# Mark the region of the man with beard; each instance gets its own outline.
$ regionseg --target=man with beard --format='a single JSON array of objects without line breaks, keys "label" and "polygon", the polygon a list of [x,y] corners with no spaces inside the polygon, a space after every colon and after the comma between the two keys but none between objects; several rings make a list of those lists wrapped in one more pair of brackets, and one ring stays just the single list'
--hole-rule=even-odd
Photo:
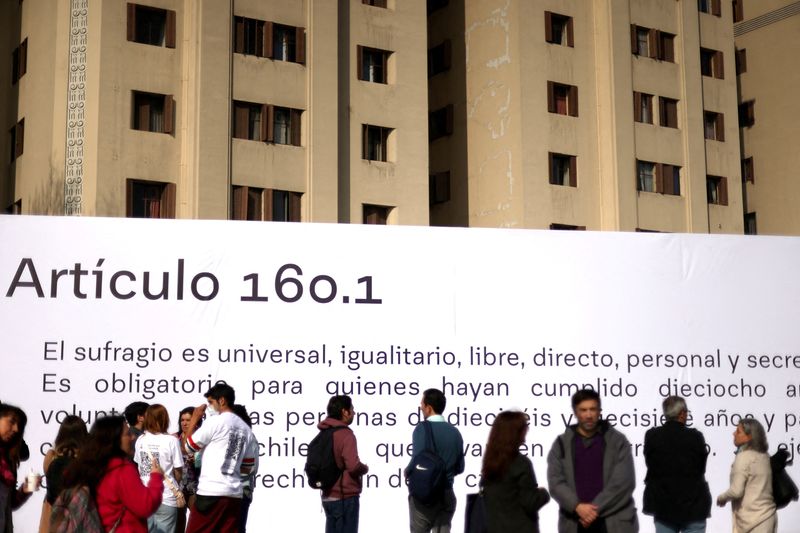
[{"label": "man with beard", "polygon": [[638,533],[638,523],[635,505],[632,495],[635,485],[635,473],[630,444],[624,435],[601,419],[601,401],[598,393],[591,389],[581,389],[572,396],[572,409],[578,424],[567,427],[564,433],[558,437],[549,451],[547,476],[551,495],[560,507],[558,531],[564,533]]}]

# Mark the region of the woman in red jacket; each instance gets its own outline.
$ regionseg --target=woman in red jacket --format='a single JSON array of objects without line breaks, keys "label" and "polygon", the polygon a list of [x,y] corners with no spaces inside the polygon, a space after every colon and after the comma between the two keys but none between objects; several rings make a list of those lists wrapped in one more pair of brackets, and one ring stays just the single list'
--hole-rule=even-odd
[{"label": "woman in red jacket", "polygon": [[114,533],[147,533],[147,518],[157,510],[161,503],[163,488],[163,472],[157,463],[153,465],[147,486],[143,485],[136,466],[129,458],[132,451],[132,440],[128,425],[123,416],[110,416],[97,419],[91,429],[89,436],[80,451],[78,459],[67,469],[64,487],[87,485],[95,499],[103,527],[107,531],[114,529]]}]

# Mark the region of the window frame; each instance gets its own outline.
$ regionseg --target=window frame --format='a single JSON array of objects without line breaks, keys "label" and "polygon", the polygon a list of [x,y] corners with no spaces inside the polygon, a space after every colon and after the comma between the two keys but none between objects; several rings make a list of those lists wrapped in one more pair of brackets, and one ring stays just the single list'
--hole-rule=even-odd
[{"label": "window frame", "polygon": [[12,52],[12,73],[11,84],[13,85],[17,84],[22,77],[27,73],[27,58],[28,38],[26,37]]},{"label": "window frame", "polygon": [[552,223],[548,226],[550,230],[565,231],[586,231],[586,226],[566,224],[560,223]]},{"label": "window frame", "polygon": [[[370,124],[362,124],[362,159],[367,161],[390,162],[389,155],[389,139],[394,130],[392,128]],[[376,158],[369,157],[376,151],[380,152]],[[375,136],[380,137],[376,142]]]},{"label": "window frame", "polygon": [[452,44],[450,39],[446,39],[438,45],[428,50],[428,77],[430,78],[440,73],[450,70],[452,63]]},{"label": "window frame", "polygon": [[[681,175],[681,167],[676,165],[667,164],[641,160],[636,159],[636,183],[638,192],[646,192],[672,196],[682,196]],[[652,190],[644,187],[647,183],[643,178],[642,170],[646,165],[652,168],[651,176]]]},{"label": "window frame", "polygon": [[749,182],[754,184],[754,157],[750,156],[743,159],[741,163],[742,167],[742,178],[743,182]]},{"label": "window frame", "polygon": [[548,152],[548,180],[550,185],[559,186],[563,186],[577,188],[577,157],[574,155],[551,152]]},{"label": "window frame", "polygon": [[660,96],[659,97],[659,125],[662,127],[666,127],[678,129],[679,128],[678,115],[678,105],[679,101],[676,99]]},{"label": "window frame", "polygon": [[[545,41],[548,43],[561,46],[574,47],[574,26],[573,17],[549,11],[544,11],[545,25]],[[560,26],[560,31],[561,39],[556,39],[556,25]]]},{"label": "window frame", "polygon": [[[234,53],[238,53],[244,55],[250,55],[258,57],[266,57],[265,51],[266,47],[266,21],[257,19],[239,16],[234,16],[233,41],[234,39]],[[252,34],[252,49],[248,44],[248,37]]]},{"label": "window frame", "polygon": [[362,223],[369,225],[388,225],[389,218],[394,207],[374,204],[362,204],[362,214],[363,216]]},{"label": "window frame", "polygon": [[735,49],[735,70],[737,75],[743,74],[747,72],[747,48],[742,48],[740,49]]},{"label": "window frame", "polygon": [[[634,121],[639,123],[648,124],[654,124],[654,106],[653,108],[654,95],[651,94],[634,91]],[[649,113],[649,117],[644,116],[646,111]]]},{"label": "window frame", "polygon": [[[127,17],[126,21],[127,29],[127,41],[151,46],[171,48],[176,48],[176,12],[172,10],[128,2],[127,5]],[[156,43],[147,41],[138,36],[137,17],[137,12],[141,10],[144,12],[163,13],[164,17],[163,30],[163,42]]]},{"label": "window frame", "polygon": [[429,206],[442,204],[448,202],[451,198],[451,175],[450,171],[433,173],[429,175]]},{"label": "window frame", "polygon": [[429,118],[428,122],[429,130],[429,143],[445,136],[452,135],[453,131],[454,109],[452,104],[448,104],[442,108],[429,112]]},{"label": "window frame", "polygon": [[[579,117],[578,100],[578,87],[573,85],[565,84],[551,81],[547,81],[548,111],[550,113],[575,117]],[[558,110],[558,102],[561,95],[556,92],[562,93],[566,100],[566,112],[563,113]]]},{"label": "window frame", "polygon": [[698,10],[700,13],[704,13],[719,17],[721,16],[721,0],[698,0]]},{"label": "window frame", "polygon": [[[721,113],[712,111],[704,110],[703,114],[704,122],[704,136],[706,140],[711,140],[721,142],[725,142],[724,127],[724,115]],[[708,136],[713,129],[713,136]],[[713,123],[713,128],[711,126]]]},{"label": "window frame", "polygon": [[[126,218],[149,218],[172,219],[176,218],[176,184],[169,182],[162,182],[129,178],[126,181]],[[140,217],[133,214],[135,209],[133,196],[136,186],[153,187],[160,187],[159,202],[159,216],[155,217],[147,216]]]},{"label": "window frame", "polygon": [[707,193],[707,203],[711,205],[715,205],[728,206],[728,195],[727,178],[722,176],[706,175]]},{"label": "window frame", "polygon": [[[172,135],[175,133],[175,102],[172,95],[133,90],[132,93],[132,107],[131,130]],[[150,105],[160,101],[162,118],[161,125],[161,129],[155,129],[151,124],[152,113],[148,112],[146,118],[144,116],[144,111],[150,109]],[[141,100],[145,99],[150,99],[149,104]]]},{"label": "window frame", "polygon": [[[232,220],[262,221],[275,222],[301,222],[301,203],[302,193],[278,189],[256,187],[240,185],[232,185],[231,192]],[[283,209],[285,216],[277,218],[276,202],[282,201],[286,204]],[[251,204],[250,199],[255,195],[257,208],[251,213]]]},{"label": "window frame", "polygon": [[[670,62],[675,63],[674,41],[676,36],[670,33],[655,29],[641,26],[635,24],[631,24],[631,50],[633,55],[639,57],[647,57],[661,61]],[[645,54],[644,46],[646,45],[647,49]]]},{"label": "window frame", "polygon": [[755,122],[755,99],[751,99],[739,104],[738,109],[739,128],[749,128],[754,126]]},{"label": "window frame", "polygon": [[10,163],[14,162],[24,154],[24,141],[25,119],[22,118],[13,126],[9,129],[10,139]]},{"label": "window frame", "polygon": [[701,75],[707,77],[712,77],[718,79],[724,79],[724,56],[721,51],[700,47],[700,53]]},{"label": "window frame", "polygon": [[[372,83],[389,84],[389,74],[388,70],[389,62],[389,57],[392,53],[391,51],[358,45],[357,50],[357,76],[360,81]],[[372,79],[373,69],[367,67],[365,63],[368,57],[371,57],[379,59],[378,63],[380,67],[380,76],[377,76],[378,79]]]}]

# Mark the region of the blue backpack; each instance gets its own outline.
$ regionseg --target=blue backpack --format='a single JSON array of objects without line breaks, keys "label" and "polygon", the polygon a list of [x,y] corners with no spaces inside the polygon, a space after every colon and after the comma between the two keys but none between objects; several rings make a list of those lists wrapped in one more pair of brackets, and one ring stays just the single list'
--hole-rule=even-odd
[{"label": "blue backpack", "polygon": [[416,500],[424,504],[432,504],[442,501],[447,484],[446,464],[438,454],[430,422],[426,421],[422,423],[425,433],[426,446],[424,450],[413,458],[409,466],[407,480],[410,495]]}]

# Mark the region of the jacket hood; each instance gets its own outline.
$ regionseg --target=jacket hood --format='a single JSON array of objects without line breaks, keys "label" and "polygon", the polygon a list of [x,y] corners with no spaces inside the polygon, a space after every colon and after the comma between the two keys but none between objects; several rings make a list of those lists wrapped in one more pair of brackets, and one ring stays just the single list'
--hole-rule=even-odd
[{"label": "jacket hood", "polygon": [[348,425],[342,421],[334,418],[328,417],[319,423],[317,426],[318,429],[321,430],[333,427],[347,427]]},{"label": "jacket hood", "polygon": [[[598,430],[601,435],[605,435],[612,426],[606,420],[600,419],[598,422]],[[573,433],[577,433],[578,423],[568,426],[568,430],[571,430]]]}]

